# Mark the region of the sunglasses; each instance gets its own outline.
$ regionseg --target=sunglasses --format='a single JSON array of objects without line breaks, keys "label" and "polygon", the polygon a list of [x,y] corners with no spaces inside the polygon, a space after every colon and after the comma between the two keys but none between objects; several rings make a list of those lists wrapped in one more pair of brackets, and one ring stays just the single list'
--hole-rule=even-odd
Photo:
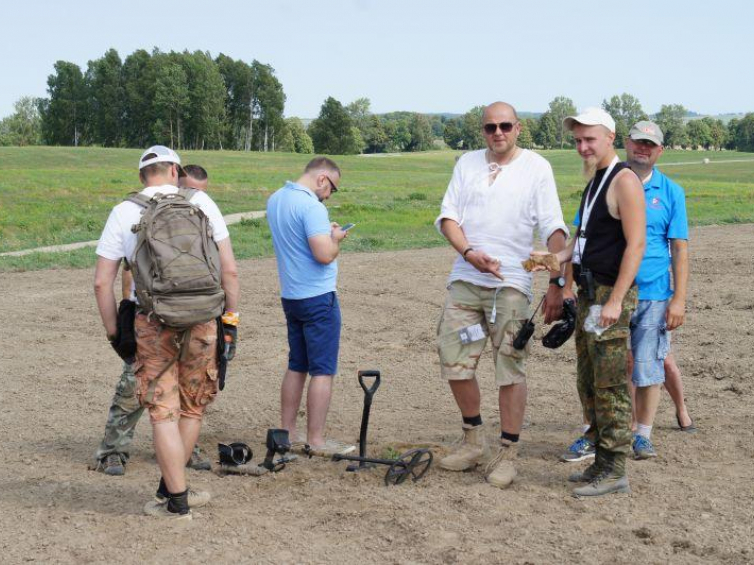
[{"label": "sunglasses", "polygon": [[337,186],[334,183],[329,177],[328,175],[322,175],[326,178],[330,185],[331,191],[331,193],[336,193],[338,190]]},{"label": "sunglasses", "polygon": [[510,133],[518,122],[503,122],[499,123],[490,123],[484,124],[483,129],[486,134],[491,135],[495,134],[498,128],[499,128],[502,133]]}]

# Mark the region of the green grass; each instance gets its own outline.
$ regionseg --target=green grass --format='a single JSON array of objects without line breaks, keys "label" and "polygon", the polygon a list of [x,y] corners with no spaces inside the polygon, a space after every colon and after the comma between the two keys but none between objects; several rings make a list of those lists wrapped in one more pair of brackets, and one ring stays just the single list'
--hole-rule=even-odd
[{"label": "green grass", "polygon": [[[0,148],[0,252],[97,239],[109,212],[128,192],[140,189],[136,166],[141,150],[43,147],[39,148]],[[432,226],[458,153],[451,150],[385,157],[348,156],[336,158],[344,172],[341,190],[328,201],[332,221],[358,223],[347,239],[346,251],[366,251],[428,247],[445,244]],[[686,188],[690,223],[696,225],[754,222],[754,154],[666,151],[660,162],[661,169]],[[210,193],[225,214],[264,209],[266,198],[287,180],[296,178],[310,156],[278,153],[196,152],[182,152],[182,161],[202,164],[210,171]],[[574,215],[584,183],[580,173],[581,162],[574,150],[542,151],[554,168],[566,220]],[[40,253],[18,258],[0,257],[0,271],[92,266],[95,256],[92,248],[63,253]],[[265,220],[252,220],[230,227],[235,251],[239,258],[266,256],[273,252],[269,233]],[[746,158],[747,162],[714,163],[714,161]],[[713,162],[707,166],[700,163],[704,157]]]}]

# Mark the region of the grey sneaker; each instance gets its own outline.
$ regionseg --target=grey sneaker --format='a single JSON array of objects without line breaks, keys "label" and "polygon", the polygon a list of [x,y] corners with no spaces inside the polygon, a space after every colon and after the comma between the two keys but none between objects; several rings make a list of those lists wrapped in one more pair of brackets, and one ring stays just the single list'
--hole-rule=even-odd
[{"label": "grey sneaker", "polygon": [[591,464],[582,471],[573,473],[566,479],[570,482],[579,483],[588,483],[594,480],[600,474],[600,470],[595,461]]},{"label": "grey sneaker", "polygon": [[590,458],[594,458],[596,452],[595,445],[588,439],[584,436],[580,436],[568,447],[567,451],[560,456],[560,460],[564,462],[578,462]]},{"label": "grey sneaker", "polygon": [[[188,496],[188,504],[190,508],[197,508],[205,506],[211,499],[210,493],[203,491],[196,491],[189,489]],[[155,495],[155,502],[159,504],[166,504],[169,499],[158,492]]]},{"label": "grey sneaker", "polygon": [[597,476],[587,485],[573,489],[572,494],[576,497],[589,497],[600,496],[613,493],[630,493],[631,491],[628,480],[627,475],[620,476],[616,476],[609,472],[603,471]]},{"label": "grey sneaker", "polygon": [[197,444],[192,452],[191,456],[185,467],[195,470],[200,471],[211,471],[211,462],[204,455]]},{"label": "grey sneaker", "polygon": [[167,507],[168,505],[167,500],[161,503],[154,500],[146,503],[144,510],[145,514],[150,516],[168,519],[176,521],[191,521],[193,518],[191,510],[185,514],[170,512]]},{"label": "grey sneaker", "polygon": [[125,464],[124,459],[119,453],[111,453],[99,461],[97,465],[96,470],[111,476],[121,476],[125,474]]}]

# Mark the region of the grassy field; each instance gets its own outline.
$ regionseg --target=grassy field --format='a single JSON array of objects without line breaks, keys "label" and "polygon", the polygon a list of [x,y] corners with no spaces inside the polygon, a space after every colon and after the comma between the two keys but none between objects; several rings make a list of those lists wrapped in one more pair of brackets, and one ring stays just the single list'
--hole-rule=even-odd
[{"label": "grassy field", "polygon": [[[135,167],[141,150],[86,148],[0,148],[0,252],[97,239],[112,206],[120,201],[126,193],[140,188]],[[458,152],[443,151],[389,156],[352,156],[336,158],[344,172],[341,190],[328,202],[334,222],[358,222],[347,243],[347,251],[361,251],[426,247],[444,244],[432,226]],[[695,225],[754,222],[754,154],[667,151],[660,162],[661,169],[687,189],[689,221]],[[184,163],[200,163],[210,171],[211,194],[225,214],[264,209],[267,197],[287,179],[294,179],[311,156],[279,153],[181,152]],[[553,165],[566,219],[572,219],[584,184],[580,174],[580,160],[573,150],[541,152]],[[0,271],[64,267],[90,267],[94,261],[94,248],[62,253],[37,253],[20,258],[0,257]],[[261,256],[273,253],[265,220],[249,220],[230,228],[238,258]],[[701,164],[706,157],[711,163]]]}]

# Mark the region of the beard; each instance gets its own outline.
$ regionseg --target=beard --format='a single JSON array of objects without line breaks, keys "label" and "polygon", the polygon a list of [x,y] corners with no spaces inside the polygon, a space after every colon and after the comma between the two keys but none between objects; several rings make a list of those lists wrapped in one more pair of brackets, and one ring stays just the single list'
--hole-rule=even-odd
[{"label": "beard", "polygon": [[591,180],[595,175],[597,169],[598,161],[597,157],[593,156],[589,156],[583,160],[582,170],[582,174],[586,180]]}]

